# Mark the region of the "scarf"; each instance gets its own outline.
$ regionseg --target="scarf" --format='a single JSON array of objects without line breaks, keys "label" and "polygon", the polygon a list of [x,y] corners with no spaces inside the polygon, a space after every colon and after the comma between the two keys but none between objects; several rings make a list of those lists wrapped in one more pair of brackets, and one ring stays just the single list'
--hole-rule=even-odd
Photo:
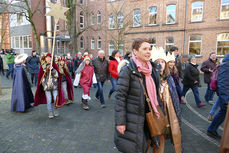
[{"label": "scarf", "polygon": [[116,59],[119,64],[121,60],[119,59],[121,58],[116,58],[115,56],[115,60]]},{"label": "scarf", "polygon": [[157,106],[158,106],[157,96],[156,91],[156,87],[154,81],[151,76],[152,70],[152,66],[150,62],[149,61],[147,62],[148,68],[144,67],[141,62],[137,59],[137,57],[133,54],[132,58],[135,63],[137,67],[139,72],[143,74],[144,74],[146,83],[146,87],[147,93],[149,97],[151,102],[152,108],[154,112],[159,119],[160,115],[156,107]]}]

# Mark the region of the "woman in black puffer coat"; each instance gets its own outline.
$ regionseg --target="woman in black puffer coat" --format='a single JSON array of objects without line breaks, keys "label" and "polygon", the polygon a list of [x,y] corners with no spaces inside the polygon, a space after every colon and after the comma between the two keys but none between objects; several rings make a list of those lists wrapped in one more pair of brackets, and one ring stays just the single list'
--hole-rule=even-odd
[{"label": "woman in black puffer coat", "polygon": [[[119,74],[118,84],[116,96],[115,113],[115,134],[114,141],[119,151],[126,153],[145,153],[147,149],[147,142],[150,138],[148,129],[145,118],[145,115],[148,110],[148,106],[146,101],[143,88],[140,83],[139,78],[142,78],[146,87],[146,80],[144,74],[139,72],[135,62],[131,58],[128,64],[122,68]],[[150,46],[147,40],[138,39],[134,42],[132,46],[134,53],[138,58],[142,58],[149,62],[150,54]],[[154,63],[150,62],[152,69],[151,76],[155,84],[155,88],[154,92],[156,92],[156,99],[164,112],[164,109],[161,102],[158,94],[160,82],[160,66]],[[153,138],[154,143],[158,144],[157,138]]]}]

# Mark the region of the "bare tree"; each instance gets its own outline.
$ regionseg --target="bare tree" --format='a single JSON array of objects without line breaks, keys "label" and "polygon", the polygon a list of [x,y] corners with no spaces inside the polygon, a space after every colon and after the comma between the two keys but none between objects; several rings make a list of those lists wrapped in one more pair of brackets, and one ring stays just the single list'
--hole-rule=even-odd
[{"label": "bare tree", "polygon": [[[67,14],[68,29],[70,37],[70,45],[71,45],[73,50],[77,52],[79,48],[78,47],[78,42],[77,44],[80,35],[84,33],[84,32],[89,30],[96,31],[100,31],[102,28],[103,23],[99,26],[94,26],[89,24],[90,14],[90,12],[87,5],[76,2],[76,0],[66,0],[66,5],[69,9],[70,8]],[[81,22],[77,21],[77,14],[76,16],[77,10],[81,10],[83,12],[84,16],[84,26],[82,27],[81,28],[80,23]]]}]

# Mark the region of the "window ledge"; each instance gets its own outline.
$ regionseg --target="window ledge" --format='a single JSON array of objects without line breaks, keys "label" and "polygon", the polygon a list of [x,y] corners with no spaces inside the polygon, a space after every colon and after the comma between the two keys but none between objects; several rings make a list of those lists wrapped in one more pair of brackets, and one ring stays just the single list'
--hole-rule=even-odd
[{"label": "window ledge", "polygon": [[195,55],[196,58],[202,58],[204,56],[200,55]]},{"label": "window ledge", "polygon": [[229,21],[229,18],[225,19],[220,19],[220,18],[215,21]]},{"label": "window ledge", "polygon": [[159,26],[159,24],[146,24],[145,27],[152,27]]},{"label": "window ledge", "polygon": [[202,23],[206,21],[203,20],[201,21],[189,21],[188,24],[198,23]]},{"label": "window ledge", "polygon": [[216,57],[223,58],[226,56],[224,55],[216,55]]},{"label": "window ledge", "polygon": [[169,26],[172,25],[170,26],[174,25],[178,25],[178,22],[174,23],[163,23],[162,26],[167,26],[167,25]]},{"label": "window ledge", "polygon": [[142,26],[143,25],[135,27],[134,26],[130,26],[130,28],[141,28]]}]

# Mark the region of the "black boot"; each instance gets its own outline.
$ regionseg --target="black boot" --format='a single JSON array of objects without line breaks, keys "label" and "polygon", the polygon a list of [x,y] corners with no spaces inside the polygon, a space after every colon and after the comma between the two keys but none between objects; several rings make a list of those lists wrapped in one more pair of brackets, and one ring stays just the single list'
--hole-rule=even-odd
[{"label": "black boot", "polygon": [[89,107],[87,103],[87,99],[83,99],[82,97],[82,108],[85,110],[89,110]]}]

